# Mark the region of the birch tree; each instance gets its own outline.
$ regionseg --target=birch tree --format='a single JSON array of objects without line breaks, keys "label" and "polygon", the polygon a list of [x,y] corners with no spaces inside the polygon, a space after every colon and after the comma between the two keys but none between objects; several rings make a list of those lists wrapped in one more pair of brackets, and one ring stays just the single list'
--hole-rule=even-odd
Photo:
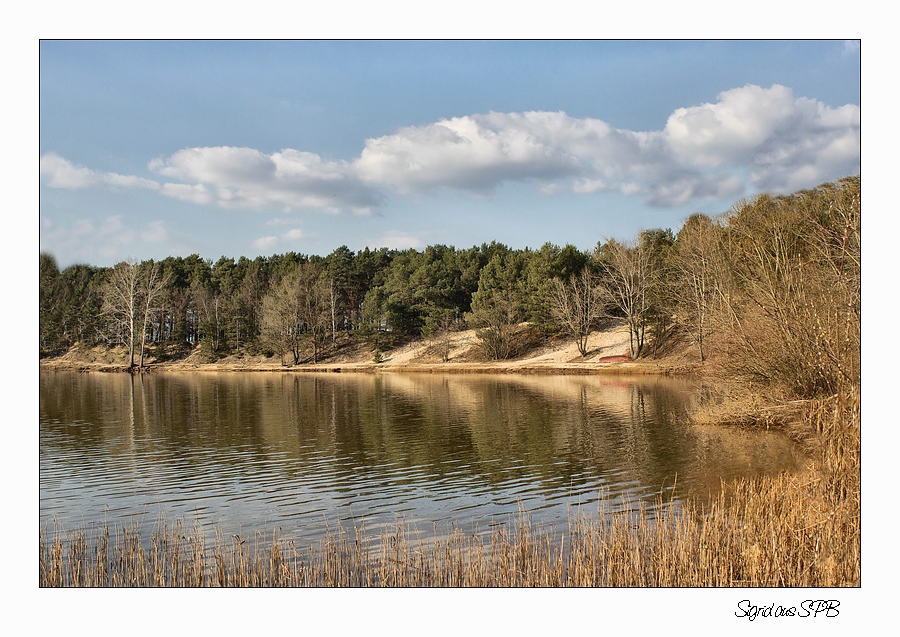
[{"label": "birch tree", "polygon": [[134,370],[134,358],[139,314],[141,306],[140,291],[140,273],[137,262],[133,259],[129,259],[116,265],[111,271],[104,290],[103,314],[122,332],[129,350],[129,371]]},{"label": "birch tree", "polygon": [[139,368],[143,369],[146,340],[146,333],[156,306],[166,286],[166,279],[162,274],[160,266],[152,261],[139,264],[133,258],[117,264],[111,271],[103,291],[103,314],[112,321],[117,330],[124,338],[129,350],[129,372],[135,369],[135,351],[139,344]]},{"label": "birch tree", "polygon": [[156,305],[162,296],[167,284],[167,279],[163,274],[160,266],[151,260],[139,266],[140,273],[139,280],[142,307],[141,326],[140,368],[144,368],[144,357],[147,332],[151,322],[152,313],[157,309]]}]

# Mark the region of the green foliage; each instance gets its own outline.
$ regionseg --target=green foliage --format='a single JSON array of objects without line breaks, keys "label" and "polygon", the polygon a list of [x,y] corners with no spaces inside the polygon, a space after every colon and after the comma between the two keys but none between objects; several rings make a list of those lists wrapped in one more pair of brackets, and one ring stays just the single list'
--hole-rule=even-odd
[{"label": "green foliage", "polygon": [[525,319],[525,313],[520,300],[518,289],[525,265],[525,258],[522,253],[509,251],[504,255],[496,253],[481,271],[478,290],[472,297],[472,310],[467,317],[468,323],[475,328],[482,348],[487,357],[496,360],[506,359],[516,355],[518,349],[516,340],[518,324]]},{"label": "green foliage", "polygon": [[77,343],[83,347],[92,347],[100,341],[100,308],[102,304],[100,289],[102,285],[105,271],[88,265],[76,264],[60,272],[53,256],[42,252],[40,259],[39,282],[39,328],[40,352],[42,356],[60,353]]},{"label": "green foliage", "polygon": [[562,248],[550,243],[545,243],[537,252],[526,251],[524,255],[525,263],[519,286],[520,303],[526,317],[533,327],[545,333],[553,333],[560,330],[562,326],[552,313],[553,298],[552,281],[556,279],[567,281],[574,275],[580,273],[590,260],[589,256],[570,244]]},{"label": "green foliage", "polygon": [[60,318],[61,310],[59,300],[60,294],[59,287],[60,274],[56,260],[52,255],[42,252],[40,256],[39,277],[39,328],[40,352],[42,356],[57,349],[60,332]]}]

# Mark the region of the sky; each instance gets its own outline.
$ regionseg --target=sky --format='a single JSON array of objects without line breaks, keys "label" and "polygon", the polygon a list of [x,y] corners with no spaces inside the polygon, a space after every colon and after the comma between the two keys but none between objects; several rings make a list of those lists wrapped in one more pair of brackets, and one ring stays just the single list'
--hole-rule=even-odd
[{"label": "sky", "polygon": [[197,254],[209,259],[295,252],[325,256],[336,248],[417,248],[440,243],[465,248],[496,240],[515,248],[538,247],[547,242],[588,250],[610,238],[630,240],[645,228],[678,228],[691,213],[720,214],[759,192],[787,193],[860,172],[860,41],[661,41],[508,40],[368,41],[70,41],[40,41],[40,249],[55,255],[61,268],[78,262],[109,267],[122,260]]}]

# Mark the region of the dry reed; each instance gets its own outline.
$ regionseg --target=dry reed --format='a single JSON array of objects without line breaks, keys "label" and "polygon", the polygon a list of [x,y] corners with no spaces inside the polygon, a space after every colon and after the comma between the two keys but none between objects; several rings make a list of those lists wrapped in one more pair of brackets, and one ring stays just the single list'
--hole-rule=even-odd
[{"label": "dry reed", "polygon": [[526,513],[508,527],[498,527],[487,537],[452,530],[447,537],[417,541],[407,525],[399,523],[370,549],[368,539],[343,532],[332,533],[306,552],[276,537],[264,545],[258,533],[251,542],[235,536],[226,541],[218,534],[209,546],[199,531],[183,537],[181,523],[151,536],[151,548],[146,551],[135,532],[120,528],[112,532],[105,525],[93,539],[83,532],[58,533],[51,538],[41,534],[40,586],[237,587],[373,587],[505,587],[610,586],[614,587],[721,586],[839,586],[859,583],[858,556],[845,553],[846,537],[832,517],[810,518],[801,489],[793,489],[795,497],[771,497],[785,485],[779,478],[744,484],[731,494],[741,502],[738,517],[728,510],[722,497],[705,510],[668,508],[656,514],[640,510],[633,514],[572,515],[567,534],[532,526]]}]

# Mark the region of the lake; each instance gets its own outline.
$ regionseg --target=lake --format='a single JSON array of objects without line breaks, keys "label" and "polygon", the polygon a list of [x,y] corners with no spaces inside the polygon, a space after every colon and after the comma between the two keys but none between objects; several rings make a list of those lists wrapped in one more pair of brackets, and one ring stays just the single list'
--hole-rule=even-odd
[{"label": "lake", "polygon": [[299,372],[158,372],[140,375],[66,372],[40,372],[40,523],[44,527],[80,528],[104,521],[117,524],[136,522],[152,530],[159,515],[243,535],[264,531],[310,544],[324,536],[326,529],[364,527],[372,536],[402,520],[424,536],[440,533],[453,524],[467,532],[484,533],[516,516],[520,506],[530,513],[533,522],[565,530],[571,510],[596,511],[601,493],[615,508],[624,509],[643,501],[652,511],[660,496],[677,504],[680,498],[715,494],[723,479],[797,469],[802,459],[781,433],[720,427],[691,427],[684,424],[684,407],[695,388],[686,381],[664,377],[636,378],[597,375],[431,374],[426,373],[326,374]]}]

